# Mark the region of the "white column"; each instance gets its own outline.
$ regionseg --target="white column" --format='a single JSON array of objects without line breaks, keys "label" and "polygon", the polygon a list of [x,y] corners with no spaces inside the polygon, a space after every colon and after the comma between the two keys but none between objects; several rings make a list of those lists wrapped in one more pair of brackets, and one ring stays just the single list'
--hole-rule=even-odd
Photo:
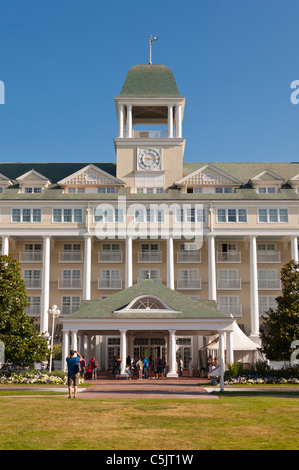
[{"label": "white column", "polygon": [[259,313],[258,290],[258,284],[257,261],[257,251],[256,236],[251,236],[250,239],[250,300],[251,322],[251,330],[250,337],[255,338],[259,338]]},{"label": "white column", "polygon": [[9,254],[9,236],[5,236],[7,235],[3,236],[2,237],[2,255],[8,256]]},{"label": "white column", "polygon": [[62,370],[65,371],[66,369],[66,359],[69,353],[69,330],[63,330],[63,334],[62,353]]},{"label": "white column", "polygon": [[132,138],[132,132],[133,128],[132,123],[132,105],[127,105],[127,137]]},{"label": "white column", "polygon": [[224,389],[224,379],[225,361],[225,356],[224,343],[225,339],[224,336],[225,332],[223,331],[219,331],[219,355],[220,375],[220,390],[223,391]]},{"label": "white column", "polygon": [[125,369],[126,367],[126,359],[127,355],[126,340],[126,330],[121,329],[120,332],[121,337],[120,340],[120,345],[121,363],[121,375],[127,376],[126,375]]},{"label": "white column", "polygon": [[298,262],[299,261],[298,248],[298,237],[296,236],[292,236],[291,241],[291,258],[296,262]]},{"label": "white column", "polygon": [[72,332],[72,345],[71,349],[75,350],[74,351],[78,350],[78,330],[71,330]]},{"label": "white column", "polygon": [[177,105],[176,108],[176,138],[181,138],[182,136],[182,107],[181,105]]},{"label": "white column", "polygon": [[133,284],[133,273],[132,254],[132,237],[127,237],[126,240],[126,268],[125,277],[126,275],[125,282],[125,287],[131,287]]},{"label": "white column", "polygon": [[169,371],[167,375],[167,377],[178,377],[176,363],[176,340],[175,336],[176,330],[169,330]]},{"label": "white column", "polygon": [[170,236],[167,240],[167,285],[170,289],[174,290],[174,261],[173,242],[173,238],[174,237]]},{"label": "white column", "polygon": [[123,105],[119,105],[118,112],[118,137],[123,138],[124,136],[124,116],[123,109],[124,109]]},{"label": "white column", "polygon": [[232,364],[233,364],[234,360],[233,343],[233,332],[231,331],[227,331],[226,334],[226,347],[227,359],[227,363]]},{"label": "white column", "polygon": [[90,300],[91,298],[91,236],[86,236],[85,238],[84,259],[84,278],[83,283],[84,281],[83,290],[83,300]]},{"label": "white column", "polygon": [[215,247],[215,236],[213,235],[208,237],[208,259],[209,281],[209,300],[217,301],[216,275],[216,268]]},{"label": "white column", "polygon": [[174,106],[170,105],[168,107],[168,137],[171,138],[173,137],[173,107]]},{"label": "white column", "polygon": [[45,236],[43,239],[43,263],[42,282],[41,305],[40,331],[40,333],[44,333],[48,334],[48,321],[49,299],[50,275],[50,236]]}]

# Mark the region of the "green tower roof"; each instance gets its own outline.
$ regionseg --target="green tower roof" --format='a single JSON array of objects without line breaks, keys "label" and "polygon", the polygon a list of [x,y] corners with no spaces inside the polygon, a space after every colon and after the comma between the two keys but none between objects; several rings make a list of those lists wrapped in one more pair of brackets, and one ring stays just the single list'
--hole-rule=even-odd
[{"label": "green tower roof", "polygon": [[129,69],[121,92],[119,97],[176,97],[180,98],[181,96],[179,92],[172,72],[167,66],[161,65],[153,65],[149,64],[147,65],[136,65]]}]

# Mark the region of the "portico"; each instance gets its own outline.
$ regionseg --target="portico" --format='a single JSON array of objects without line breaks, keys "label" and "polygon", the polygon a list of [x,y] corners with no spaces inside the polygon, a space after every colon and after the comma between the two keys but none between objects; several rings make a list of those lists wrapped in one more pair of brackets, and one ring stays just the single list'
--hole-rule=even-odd
[{"label": "portico", "polygon": [[[70,344],[70,334],[72,338],[71,347],[76,348],[78,344],[78,336],[115,336],[119,338],[119,350],[121,358],[121,373],[125,374],[126,359],[129,354],[133,358],[134,350],[131,343],[127,338],[157,337],[165,339],[165,358],[167,366],[167,377],[177,377],[176,354],[176,338],[182,336],[209,335],[218,334],[221,338],[232,331],[233,318],[217,311],[215,302],[206,302],[196,301],[150,279],[147,279],[133,286],[99,301],[83,301],[79,310],[63,319],[63,358],[67,355]],[[225,358],[224,348],[220,348],[220,356],[219,360],[222,365],[222,374],[223,376]],[[229,342],[231,350],[234,346]]]}]

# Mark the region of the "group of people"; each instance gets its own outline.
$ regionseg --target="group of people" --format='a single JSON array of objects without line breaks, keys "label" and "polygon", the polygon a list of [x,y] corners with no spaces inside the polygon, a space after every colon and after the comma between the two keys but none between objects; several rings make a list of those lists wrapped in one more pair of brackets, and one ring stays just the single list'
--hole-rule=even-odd
[{"label": "group of people", "polygon": [[218,357],[213,358],[213,357],[214,356],[210,355],[207,360],[207,366],[208,374],[208,378],[210,378],[209,375],[209,373],[216,369],[218,366],[219,368],[219,361]]},{"label": "group of people", "polygon": [[[155,361],[150,355],[149,360],[146,356],[138,357],[136,356],[132,361],[129,355],[126,360],[126,366],[125,371],[129,379],[135,377],[139,380],[156,379],[163,379],[166,375],[166,363],[165,359],[158,356]],[[112,370],[112,375],[116,375],[120,374],[121,366],[121,359],[114,356],[114,366]]]}]

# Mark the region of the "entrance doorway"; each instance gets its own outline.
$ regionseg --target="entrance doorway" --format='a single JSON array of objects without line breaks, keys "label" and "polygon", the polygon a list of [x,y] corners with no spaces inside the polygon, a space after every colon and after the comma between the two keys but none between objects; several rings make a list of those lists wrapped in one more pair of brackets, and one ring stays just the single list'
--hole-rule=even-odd
[{"label": "entrance doorway", "polygon": [[166,355],[166,349],[165,342],[164,338],[135,338],[134,342],[133,351],[133,358],[145,356],[149,359],[151,358],[154,364],[159,355],[161,359],[165,359]]},{"label": "entrance doorway", "polygon": [[184,365],[184,369],[186,369],[189,367],[189,363],[192,352],[192,349],[191,338],[185,337],[180,337],[182,338],[177,338],[176,343],[176,360],[178,364],[180,356],[183,360]]}]

